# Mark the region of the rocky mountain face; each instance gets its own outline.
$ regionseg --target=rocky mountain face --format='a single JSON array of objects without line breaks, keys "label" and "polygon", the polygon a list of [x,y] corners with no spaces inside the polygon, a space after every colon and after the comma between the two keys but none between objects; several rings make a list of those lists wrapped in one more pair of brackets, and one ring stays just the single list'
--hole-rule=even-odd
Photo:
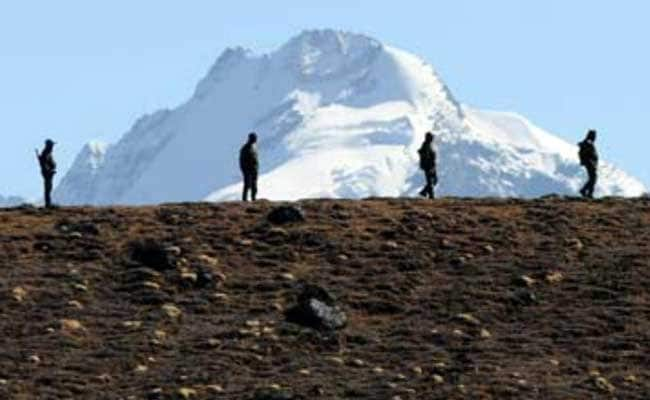
[{"label": "rocky mountain face", "polygon": [[[507,196],[534,197],[548,193],[575,194],[585,176],[578,164],[576,147],[539,128],[517,114],[474,110],[457,101],[431,66],[415,56],[362,35],[327,30],[304,32],[271,54],[257,55],[240,48],[226,50],[198,85],[192,99],[172,110],[165,110],[143,117],[113,146],[91,145],[84,149],[55,192],[55,199],[62,204],[137,204],[205,200],[230,200],[239,198],[238,151],[249,131],[258,132],[262,167],[260,183],[261,197],[279,200],[320,197],[339,198],[362,198],[372,196],[415,196],[423,180],[417,168],[417,150],[427,130],[436,134],[440,163],[440,194],[459,196]],[[638,196],[645,191],[642,183],[604,162],[598,195]]]},{"label": "rocky mountain face", "polygon": [[0,210],[0,333],[0,399],[187,399],[204,400],[395,399],[646,399],[650,389],[649,355],[650,199],[606,199],[593,201],[544,199],[444,199],[436,201],[393,199],[364,201],[314,200],[292,203],[289,208],[269,202],[167,205],[147,207],[61,208],[49,213],[31,209]]}]

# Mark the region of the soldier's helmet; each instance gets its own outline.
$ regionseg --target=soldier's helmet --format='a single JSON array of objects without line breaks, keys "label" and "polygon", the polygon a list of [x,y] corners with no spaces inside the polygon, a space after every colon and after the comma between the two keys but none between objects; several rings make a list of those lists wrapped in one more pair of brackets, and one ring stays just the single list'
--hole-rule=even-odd
[{"label": "soldier's helmet", "polygon": [[434,136],[431,132],[427,132],[425,136],[425,139],[428,141],[432,141],[434,140]]},{"label": "soldier's helmet", "polygon": [[248,138],[249,142],[254,143],[258,142],[257,141],[257,134],[253,132],[251,133],[250,133]]},{"label": "soldier's helmet", "polygon": [[48,147],[52,147],[57,143],[50,139],[47,139],[45,142],[45,146]]},{"label": "soldier's helmet", "polygon": [[589,130],[588,134],[587,135],[587,140],[594,141],[596,140],[597,135],[597,131],[595,130]]}]

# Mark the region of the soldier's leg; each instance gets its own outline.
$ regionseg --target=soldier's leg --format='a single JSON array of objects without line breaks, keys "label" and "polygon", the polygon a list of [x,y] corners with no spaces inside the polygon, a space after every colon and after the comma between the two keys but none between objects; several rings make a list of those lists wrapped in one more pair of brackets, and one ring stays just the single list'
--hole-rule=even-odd
[{"label": "soldier's leg", "polygon": [[250,177],[248,173],[244,173],[244,184],[242,197],[242,201],[246,202],[248,199],[248,192],[250,188]]},{"label": "soldier's leg", "polygon": [[46,208],[50,208],[52,204],[51,203],[52,180],[52,178],[48,177],[44,177],[44,196],[45,206]]},{"label": "soldier's leg", "polygon": [[428,174],[425,170],[424,172],[425,176],[425,185],[421,191],[419,192],[420,196],[425,197],[427,196],[428,190]]},{"label": "soldier's leg", "polygon": [[429,199],[433,199],[434,198],[433,185],[433,174],[431,171],[427,171],[426,174],[426,194]]},{"label": "soldier's leg", "polygon": [[257,186],[258,176],[257,172],[255,172],[251,174],[251,195],[252,201],[256,201],[257,197],[258,188]]},{"label": "soldier's leg", "polygon": [[597,180],[597,171],[595,166],[593,166],[588,169],[589,178],[587,194],[589,198],[593,198],[594,193]]},{"label": "soldier's leg", "polygon": [[[587,181],[580,190],[580,194],[584,197],[588,197],[588,192],[587,194],[590,179],[587,180]],[[588,176],[589,174],[589,168],[585,167],[587,171]]]}]

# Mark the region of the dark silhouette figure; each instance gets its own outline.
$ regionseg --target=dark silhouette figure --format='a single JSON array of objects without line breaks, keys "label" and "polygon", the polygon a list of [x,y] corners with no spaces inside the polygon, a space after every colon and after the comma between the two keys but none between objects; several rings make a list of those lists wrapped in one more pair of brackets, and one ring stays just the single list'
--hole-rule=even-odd
[{"label": "dark silhouette figure", "polygon": [[595,146],[595,142],[597,137],[597,132],[594,130],[590,130],[585,138],[586,139],[579,143],[579,156],[581,165],[585,167],[588,175],[588,180],[587,182],[580,191],[581,195],[586,198],[593,198],[594,194],[594,190],[597,182],[597,174],[599,157]]},{"label": "dark silhouette figure", "polygon": [[47,139],[45,142],[45,146],[41,153],[36,150],[36,154],[38,159],[44,183],[44,199],[46,208],[52,208],[51,194],[53,186],[53,180],[56,173],[56,164],[52,155],[55,143],[54,141]]},{"label": "dark silhouette figure", "polygon": [[242,198],[243,201],[248,201],[248,193],[250,190],[251,196],[251,200],[255,202],[257,195],[257,184],[259,168],[258,152],[256,146],[257,140],[257,136],[255,133],[251,133],[246,144],[241,148],[240,155],[240,166],[244,179],[244,186]]},{"label": "dark silhouette figure", "polygon": [[436,154],[433,148],[434,135],[430,132],[426,134],[425,140],[420,149],[418,150],[420,159],[420,167],[424,172],[426,181],[426,185],[420,193],[421,196],[433,199],[435,198],[434,188],[438,182],[436,167]]}]

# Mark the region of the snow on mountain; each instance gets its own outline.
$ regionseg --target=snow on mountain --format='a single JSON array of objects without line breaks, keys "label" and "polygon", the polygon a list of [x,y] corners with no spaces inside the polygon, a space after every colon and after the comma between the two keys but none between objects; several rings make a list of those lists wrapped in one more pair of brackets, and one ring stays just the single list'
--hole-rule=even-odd
[{"label": "snow on mountain", "polygon": [[[140,204],[179,201],[239,199],[240,188],[237,158],[239,149],[250,131],[258,131],[262,171],[260,182],[260,197],[272,199],[292,199],[316,197],[414,196],[422,183],[417,161],[417,150],[425,132],[431,130],[436,134],[440,161],[440,193],[444,195],[532,197],[549,193],[575,193],[585,176],[578,164],[576,147],[544,131],[517,114],[481,111],[460,105],[430,65],[417,57],[362,35],[324,30],[304,32],[274,52],[259,56],[239,47],[226,50],[197,87],[192,99],[173,110],[164,110],[142,118],[119,142],[111,146],[86,146],[55,192],[55,200],[64,204]],[[643,185],[616,168],[604,164],[599,189],[599,195],[640,195],[644,190]]]}]

